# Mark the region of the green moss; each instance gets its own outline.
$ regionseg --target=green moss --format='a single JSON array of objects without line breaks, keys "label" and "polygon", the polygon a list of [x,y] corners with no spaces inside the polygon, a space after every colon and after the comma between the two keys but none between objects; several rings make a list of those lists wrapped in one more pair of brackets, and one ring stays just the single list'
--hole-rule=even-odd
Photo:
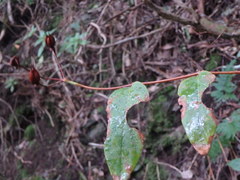
[{"label": "green moss", "polygon": [[168,179],[168,173],[164,168],[160,166],[155,164],[156,163],[150,162],[148,164],[147,162],[146,168],[146,172],[147,172],[146,176],[146,180],[156,180],[159,175],[160,179]]},{"label": "green moss", "polygon": [[31,177],[30,180],[45,180],[45,179],[39,176],[33,176],[35,177]]},{"label": "green moss", "polygon": [[185,133],[178,135],[177,134],[173,134],[171,135],[167,134],[163,135],[159,141],[158,145],[161,146],[161,150],[162,149],[170,147],[170,148],[172,148],[167,151],[172,155],[174,155],[180,152],[181,151],[181,147],[182,147],[184,146],[182,145],[188,141],[188,139]]},{"label": "green moss", "polygon": [[165,88],[160,92],[160,93],[157,98],[153,99],[150,104],[150,109],[151,113],[150,115],[152,120],[149,125],[149,129],[147,130],[158,133],[165,132],[165,130],[172,127],[173,125],[172,121],[173,117],[173,116],[167,113],[171,102],[169,101],[169,97],[173,95],[175,92],[175,91],[174,87],[170,86]]},{"label": "green moss", "polygon": [[24,132],[24,138],[29,141],[33,140],[35,137],[35,126],[31,124],[32,125],[27,126],[27,127]]},{"label": "green moss", "polygon": [[174,139],[169,136],[169,134],[173,130],[171,130],[174,126],[174,119],[176,118],[170,109],[171,109],[172,101],[168,100],[176,96],[176,90],[172,85],[161,90],[157,97],[151,101],[149,109],[149,119],[148,123],[147,132],[146,131],[147,136],[145,142],[145,148],[148,149],[149,153],[153,156],[155,156],[158,152],[159,146],[162,150],[162,148],[168,147],[175,143]]},{"label": "green moss", "polygon": [[16,119],[17,119],[19,124],[21,124],[21,123],[24,119],[21,117],[25,116],[30,113],[30,109],[24,105],[21,105],[17,107],[16,108],[14,111],[14,113],[10,114],[10,115],[8,119],[10,125],[12,126],[16,126],[17,124]]},{"label": "green moss", "polygon": [[57,15],[59,16],[54,16],[52,20],[51,21],[50,26],[47,28],[50,30],[56,28],[59,24],[63,18],[63,16],[61,15]]},{"label": "green moss", "polygon": [[205,67],[206,70],[209,71],[210,71],[216,68],[221,60],[221,56],[216,53],[212,53],[210,56],[210,59],[207,63]]},{"label": "green moss", "polygon": [[16,178],[14,179],[16,180],[20,180],[25,179],[29,177],[29,175],[26,169],[24,169],[22,163],[18,162],[18,168],[17,166],[18,172],[18,174]]}]

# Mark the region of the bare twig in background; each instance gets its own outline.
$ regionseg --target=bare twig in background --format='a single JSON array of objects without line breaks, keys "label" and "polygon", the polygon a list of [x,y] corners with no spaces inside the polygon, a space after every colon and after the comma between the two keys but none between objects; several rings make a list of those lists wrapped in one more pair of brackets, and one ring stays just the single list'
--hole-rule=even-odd
[{"label": "bare twig in background", "polygon": [[214,35],[220,36],[226,38],[235,38],[239,39],[240,37],[240,31],[238,28],[237,30],[231,27],[225,26],[225,25],[214,22],[203,16],[204,17],[199,17],[199,21],[197,23],[192,20],[186,19],[168,12],[166,11],[162,8],[158,6],[151,2],[151,0],[145,0],[146,4],[157,12],[159,16],[163,17],[165,19],[177,22],[184,25],[190,25],[194,27],[198,31],[204,31],[204,30]]},{"label": "bare twig in background", "polygon": [[[176,77],[203,69],[217,56],[221,59],[210,71],[217,71],[224,67],[233,59],[237,57],[238,49],[238,41],[234,44],[229,38],[225,38],[226,29],[221,30],[207,31],[200,22],[206,12],[210,22],[224,20],[228,26],[238,26],[239,6],[238,0],[228,1],[181,0],[163,1],[152,0],[164,12],[161,16],[143,0],[121,1],[108,0],[104,1],[78,1],[73,0],[63,3],[59,1],[36,1],[32,6],[29,2],[17,3],[11,3],[13,17],[16,23],[21,23],[12,25],[7,17],[1,42],[2,62],[0,69],[1,98],[8,102],[19,119],[21,136],[17,138],[18,126],[10,126],[9,119],[14,120],[14,116],[10,117],[6,114],[1,115],[0,128],[8,132],[0,135],[5,144],[1,144],[0,155],[5,158],[0,163],[1,174],[10,179],[14,179],[22,168],[17,170],[17,162],[22,162],[13,154],[11,149],[16,147],[18,155],[24,159],[31,161],[33,165],[25,164],[23,168],[40,176],[53,175],[49,171],[52,167],[56,167],[57,178],[66,179],[68,175],[82,178],[80,174],[93,179],[107,179],[110,174],[103,157],[102,144],[105,138],[105,131],[100,128],[100,135],[91,139],[90,134],[97,129],[96,125],[103,124],[107,127],[107,119],[104,109],[109,94],[112,90],[122,87],[129,87],[135,80],[148,81],[152,83],[170,82],[168,78]],[[44,62],[38,62],[39,57],[35,56],[39,46],[32,46],[40,37],[37,32],[24,42],[19,39],[31,32],[32,27],[37,27],[39,31],[57,28],[55,36],[59,39],[57,46],[62,48],[67,37],[74,37],[75,33],[88,34],[83,38],[90,44],[80,45],[78,53],[74,54],[63,50],[61,57],[61,63],[66,77],[82,83],[76,85],[90,90],[72,86],[61,81],[59,85],[51,88],[34,88],[25,80],[28,74],[18,69],[15,74],[12,69],[7,65],[8,57],[17,54],[23,59],[22,65],[29,63],[29,59],[36,59],[40,68],[40,74],[46,78],[46,84],[53,79],[58,77],[54,64],[46,51],[44,51]],[[141,164],[142,168],[133,174],[133,178],[142,177],[147,180],[154,172],[154,177],[164,179],[161,166],[155,165],[149,157],[157,155],[162,162],[167,162],[181,170],[190,168],[198,178],[205,179],[211,175],[209,167],[206,167],[206,158],[196,157],[195,152],[189,148],[188,143],[181,144],[180,150],[175,150],[175,143],[170,143],[167,148],[156,146],[154,139],[143,152],[148,163]],[[160,103],[168,107],[165,120],[173,120],[168,118],[174,114],[178,117],[179,106],[175,100],[177,96],[175,92],[179,81],[169,83],[149,85],[148,89],[152,100],[162,96],[171,96],[171,101]],[[134,109],[135,114],[133,120],[140,119],[137,127],[145,132],[145,127],[151,127],[152,117],[156,114],[150,109],[144,114],[140,105]],[[35,135],[33,146],[30,142],[23,149],[18,149],[18,145],[25,140],[23,134],[27,126],[33,124],[37,130],[42,132]],[[216,162],[211,163],[214,176],[218,179],[229,172],[222,155]],[[225,115],[239,107],[235,104],[226,103],[216,114],[221,120],[223,116],[218,112],[226,111]],[[18,82],[12,93],[5,88],[5,84],[10,76]],[[160,139],[169,133],[168,129],[175,130],[179,122],[174,121],[174,125],[164,128],[164,132],[156,134],[156,138]],[[38,95],[40,105],[44,111],[44,115],[38,108],[29,104],[29,98],[33,98]],[[174,172],[168,175],[173,179],[179,179],[179,174]],[[7,16],[7,0],[4,6],[0,5]],[[39,148],[47,144],[45,152],[38,152]],[[93,168],[97,168],[105,174],[96,174]],[[171,93],[164,93],[170,87],[175,90]],[[18,109],[24,108],[24,112],[19,116]],[[203,11],[198,3],[205,2]],[[42,157],[47,154],[49,158],[43,161]],[[147,135],[145,143],[152,138]],[[238,84],[239,80],[235,78],[233,83]],[[5,173],[11,174],[15,177],[8,177]],[[2,162],[7,162],[4,170]],[[197,4],[192,7],[191,2],[195,2]],[[2,42],[6,42],[6,47],[2,46]],[[111,76],[116,73],[113,82]],[[157,126],[149,132],[155,132]],[[10,38],[10,42],[6,41],[6,37]],[[224,149],[227,155],[228,157],[228,149]],[[171,21],[174,15],[178,17]],[[15,36],[9,36],[10,31]],[[181,24],[178,20],[184,23],[189,25]],[[238,69],[238,64],[233,67]],[[81,27],[75,29],[75,25]],[[14,40],[18,40],[16,46]],[[67,86],[67,92],[63,86]],[[72,101],[68,101],[69,95]],[[24,20],[29,18],[29,22]],[[211,102],[211,106],[216,105]],[[5,112],[10,112],[7,108]],[[153,122],[159,118],[154,118]],[[173,148],[176,153],[172,153]],[[102,90],[111,90],[107,92]],[[32,154],[37,156],[31,157]],[[114,74],[112,66],[115,70]]]},{"label": "bare twig in background", "polygon": [[[103,45],[102,43],[103,47],[106,43],[107,41],[106,35],[103,34],[99,26],[95,23],[91,22],[90,25],[96,28],[98,32],[98,33],[102,39],[103,41]],[[98,53],[100,54],[102,51],[102,49],[100,49]]]},{"label": "bare twig in background", "polygon": [[195,27],[196,25],[197,27],[197,23],[195,21],[188,19],[183,18],[174,14],[168,12],[162,8],[151,2],[151,0],[145,0],[145,4],[152,8],[153,9],[157,12],[159,16],[163,17],[164,19],[173,21],[178,22],[184,25],[190,25]]},{"label": "bare twig in background", "polygon": [[146,37],[156,33],[158,33],[164,30],[164,28],[159,28],[161,29],[157,29],[152,31],[148,33],[143,34],[138,36],[128,37],[122,40],[119,40],[119,41],[108,44],[102,46],[98,45],[90,45],[92,44],[86,45],[86,47],[95,49],[108,48],[122,44],[133,40]]},{"label": "bare twig in background", "polygon": [[205,13],[205,7],[204,9],[205,0],[198,0],[198,13],[204,15]]},{"label": "bare twig in background", "polygon": [[116,18],[120,16],[126,12],[129,11],[137,10],[136,9],[144,4],[143,2],[140,3],[135,6],[131,7],[130,7],[113,16],[105,21],[103,24],[104,25],[108,23],[110,21],[111,21]]},{"label": "bare twig in background", "polygon": [[8,0],[7,3],[7,8],[8,18],[10,22],[12,25],[15,24],[15,23],[12,13],[11,0]]},{"label": "bare twig in background", "polygon": [[155,161],[154,161],[156,164],[166,166],[176,171],[181,175],[182,175],[182,171],[174,166],[170,164],[165,162]]},{"label": "bare twig in background", "polygon": [[23,159],[24,158],[20,156],[14,151],[13,153],[16,158],[22,162],[20,163],[27,164],[32,164],[32,162],[31,161],[27,161]]}]

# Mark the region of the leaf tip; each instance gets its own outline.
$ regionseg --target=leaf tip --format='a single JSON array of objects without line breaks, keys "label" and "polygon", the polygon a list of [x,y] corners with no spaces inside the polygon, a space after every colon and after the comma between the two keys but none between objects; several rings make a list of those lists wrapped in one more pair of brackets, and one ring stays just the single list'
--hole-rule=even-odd
[{"label": "leaf tip", "polygon": [[207,155],[209,151],[211,146],[209,145],[211,144],[193,144],[193,146],[197,152],[201,155]]}]

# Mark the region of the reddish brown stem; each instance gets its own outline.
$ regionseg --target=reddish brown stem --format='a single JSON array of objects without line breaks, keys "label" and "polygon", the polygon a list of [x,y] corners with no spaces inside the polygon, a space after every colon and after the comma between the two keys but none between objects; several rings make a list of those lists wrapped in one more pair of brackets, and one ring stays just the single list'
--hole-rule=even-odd
[{"label": "reddish brown stem", "polygon": [[50,48],[53,53],[55,60],[57,64],[59,71],[60,69],[61,78],[64,79],[65,78],[64,75],[61,65],[58,61],[57,55],[55,49],[54,48]]},{"label": "reddish brown stem", "polygon": [[[81,84],[70,80],[65,79],[57,80],[60,81],[64,82],[77,86],[87,89],[92,90],[114,90],[122,88],[131,86],[132,84],[133,83],[124,85],[113,87],[104,88],[102,87],[93,87]],[[190,74],[166,79],[154,81],[142,82],[145,85],[149,85],[163,83],[169,82],[182,79],[188,78],[193,76],[197,76],[198,74],[198,72],[196,72],[191,74]],[[216,75],[221,74],[240,74],[240,71],[224,71],[220,72],[216,71],[212,71],[211,73]]]},{"label": "reddish brown stem", "polygon": [[42,79],[49,80],[57,81],[64,82],[64,80],[62,79],[57,78],[53,78],[45,77],[41,76]]}]

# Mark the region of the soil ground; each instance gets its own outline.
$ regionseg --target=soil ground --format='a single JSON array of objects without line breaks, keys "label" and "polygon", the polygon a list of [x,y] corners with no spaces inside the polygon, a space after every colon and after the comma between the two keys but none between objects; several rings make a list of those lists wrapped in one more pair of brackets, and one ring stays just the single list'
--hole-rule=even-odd
[{"label": "soil ground", "polygon": [[[70,85],[42,79],[41,85],[35,86],[28,81],[28,73],[23,70],[8,66],[11,57],[16,55],[20,57],[20,63],[27,67],[35,66],[42,77],[59,78],[60,74],[56,70],[56,65],[50,49],[46,47],[44,39],[46,34],[53,34],[56,41],[56,50],[65,75],[69,79],[96,87],[106,87],[117,86],[138,81],[149,81],[170,78],[203,70],[218,71],[235,60],[234,68],[239,71],[239,38],[223,36],[225,32],[219,35],[203,30],[196,29],[192,26],[183,24],[158,15],[157,11],[140,0],[108,1],[86,0],[56,1],[38,1],[32,0],[8,1],[2,0],[0,6],[0,179],[33,180],[106,180],[111,178],[103,153],[103,144],[106,137],[107,121],[106,105],[108,97],[112,91],[93,91]],[[129,125],[140,130],[145,135],[144,149],[140,160],[130,179],[134,180],[183,179],[179,172],[185,172],[192,179],[198,180],[217,179],[221,180],[239,178],[238,173],[227,166],[225,156],[229,160],[240,156],[239,141],[233,141],[214,161],[207,156],[198,155],[187,139],[185,132],[181,124],[180,109],[178,103],[177,88],[180,81],[147,86],[150,93],[150,102],[137,105],[130,109],[127,116]],[[198,14],[218,23],[238,29],[240,25],[240,2],[236,0],[224,0],[200,1],[184,0],[180,1],[172,0],[164,0],[153,2],[159,7],[181,18],[194,20],[194,14]],[[233,77],[236,88],[231,93],[237,97],[218,102],[210,93],[217,88],[212,86],[206,90],[203,100],[206,105],[214,110],[219,123],[230,116],[232,112],[239,108],[239,75]],[[52,83],[52,87],[44,87]]]}]

